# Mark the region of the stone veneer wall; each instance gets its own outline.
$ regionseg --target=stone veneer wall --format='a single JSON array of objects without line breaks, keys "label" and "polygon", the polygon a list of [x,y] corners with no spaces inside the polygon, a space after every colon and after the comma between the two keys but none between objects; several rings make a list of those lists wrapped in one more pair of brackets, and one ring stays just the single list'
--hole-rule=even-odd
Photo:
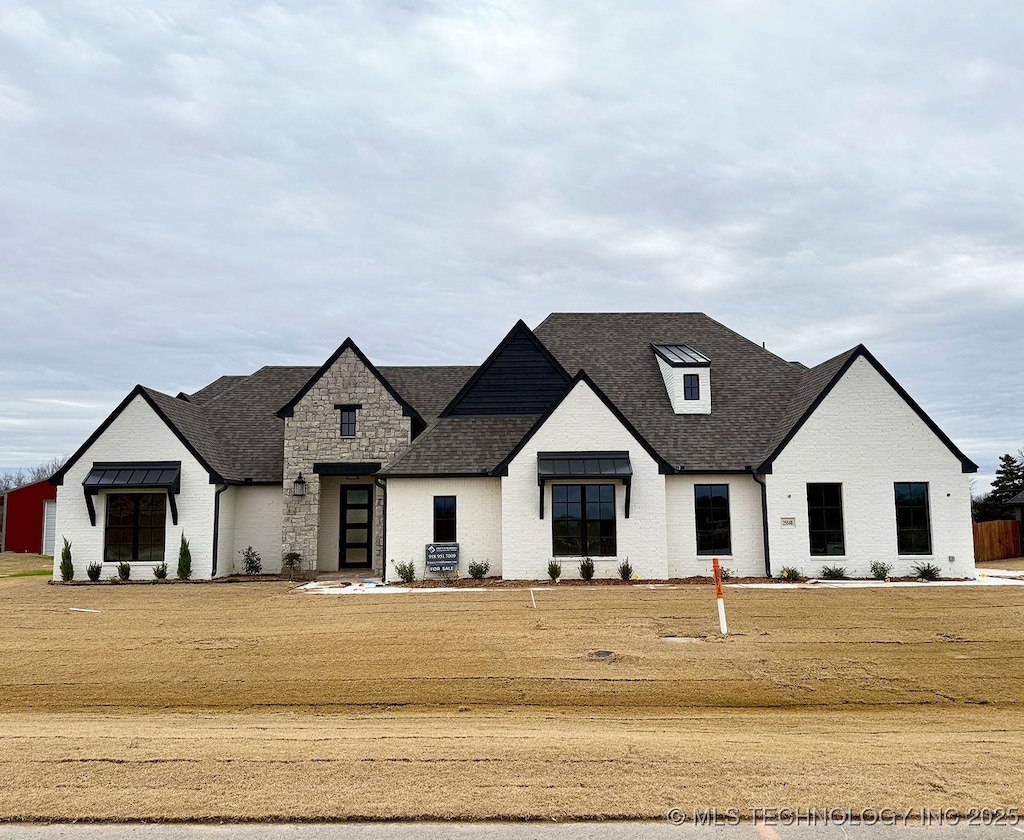
[{"label": "stone veneer wall", "polygon": [[[350,348],[343,353],[294,408],[293,416],[285,420],[283,490],[285,498],[282,532],[283,552],[296,551],[316,567],[321,516],[339,516],[338,510],[320,512],[320,477],[312,473],[315,462],[380,462],[385,465],[410,444],[411,419],[404,416],[402,407]],[[383,538],[383,493],[375,486],[373,522],[373,567],[382,568]],[[355,437],[342,437],[340,433],[340,412],[333,407],[337,404],[359,404]],[[307,483],[305,497],[293,497],[292,485],[300,470]]]}]

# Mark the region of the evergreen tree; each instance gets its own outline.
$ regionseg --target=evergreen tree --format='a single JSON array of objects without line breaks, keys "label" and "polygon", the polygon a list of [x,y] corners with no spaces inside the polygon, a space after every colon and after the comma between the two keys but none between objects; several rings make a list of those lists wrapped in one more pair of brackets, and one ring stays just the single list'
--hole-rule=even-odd
[{"label": "evergreen tree", "polygon": [[1024,491],[1024,458],[1015,457],[1008,453],[1000,456],[1000,464],[996,471],[989,497],[993,502],[1004,504],[1015,496]]}]

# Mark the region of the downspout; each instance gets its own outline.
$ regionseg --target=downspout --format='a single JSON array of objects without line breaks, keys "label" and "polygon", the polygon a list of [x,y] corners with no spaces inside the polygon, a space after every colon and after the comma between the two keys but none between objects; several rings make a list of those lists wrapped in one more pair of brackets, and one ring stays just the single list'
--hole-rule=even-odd
[{"label": "downspout", "polygon": [[770,555],[769,529],[767,507],[767,490],[765,481],[758,477],[753,467],[748,467],[754,481],[760,485],[761,492],[762,510],[763,546],[764,553],[765,569],[766,577],[772,578]]},{"label": "downspout", "polygon": [[387,541],[387,499],[386,478],[374,477],[374,483],[382,491],[382,583],[387,583],[387,561],[386,557],[387,553],[386,549]]},{"label": "downspout", "polygon": [[220,499],[221,494],[227,490],[230,485],[225,484],[215,492],[214,520],[213,527],[213,549],[211,578],[215,577],[217,571],[219,527]]}]

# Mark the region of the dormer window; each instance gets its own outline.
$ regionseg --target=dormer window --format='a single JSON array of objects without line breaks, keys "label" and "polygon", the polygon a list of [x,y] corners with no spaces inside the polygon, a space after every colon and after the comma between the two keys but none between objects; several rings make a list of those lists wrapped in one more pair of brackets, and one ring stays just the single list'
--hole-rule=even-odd
[{"label": "dormer window", "polygon": [[340,411],[340,433],[342,437],[356,437],[356,412],[363,406],[359,404],[336,404],[335,409]]},{"label": "dormer window", "polygon": [[652,345],[675,414],[711,414],[710,359],[698,350],[687,344]]}]

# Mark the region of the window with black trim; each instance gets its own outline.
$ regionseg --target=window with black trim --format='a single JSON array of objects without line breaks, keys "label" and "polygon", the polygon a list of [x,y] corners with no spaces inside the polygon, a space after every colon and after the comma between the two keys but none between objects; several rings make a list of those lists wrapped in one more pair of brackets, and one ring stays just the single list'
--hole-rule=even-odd
[{"label": "window with black trim", "polygon": [[566,484],[553,484],[552,488],[552,531],[554,556],[616,556],[615,484],[570,485]]},{"label": "window with black trim", "polygon": [[931,554],[929,514],[928,484],[923,482],[897,482],[894,486],[898,554]]},{"label": "window with black trim", "polygon": [[808,528],[810,552],[811,556],[844,555],[845,551],[841,483],[807,483]]},{"label": "window with black trim", "polygon": [[130,493],[109,493],[106,498],[106,517],[104,561],[109,562],[135,561],[159,563],[164,562],[165,550],[166,494]]},{"label": "window with black trim", "polygon": [[699,376],[696,374],[684,374],[683,380],[684,396],[684,400],[700,400],[699,381]]},{"label": "window with black trim", "polygon": [[434,515],[433,542],[457,542],[456,515],[456,496],[434,496]]},{"label": "window with black trim", "polygon": [[356,409],[343,409],[341,412],[341,436],[346,437],[352,437],[356,435]]},{"label": "window with black trim", "polygon": [[728,485],[720,484],[695,485],[695,507],[697,555],[731,554],[731,528],[729,504]]}]

